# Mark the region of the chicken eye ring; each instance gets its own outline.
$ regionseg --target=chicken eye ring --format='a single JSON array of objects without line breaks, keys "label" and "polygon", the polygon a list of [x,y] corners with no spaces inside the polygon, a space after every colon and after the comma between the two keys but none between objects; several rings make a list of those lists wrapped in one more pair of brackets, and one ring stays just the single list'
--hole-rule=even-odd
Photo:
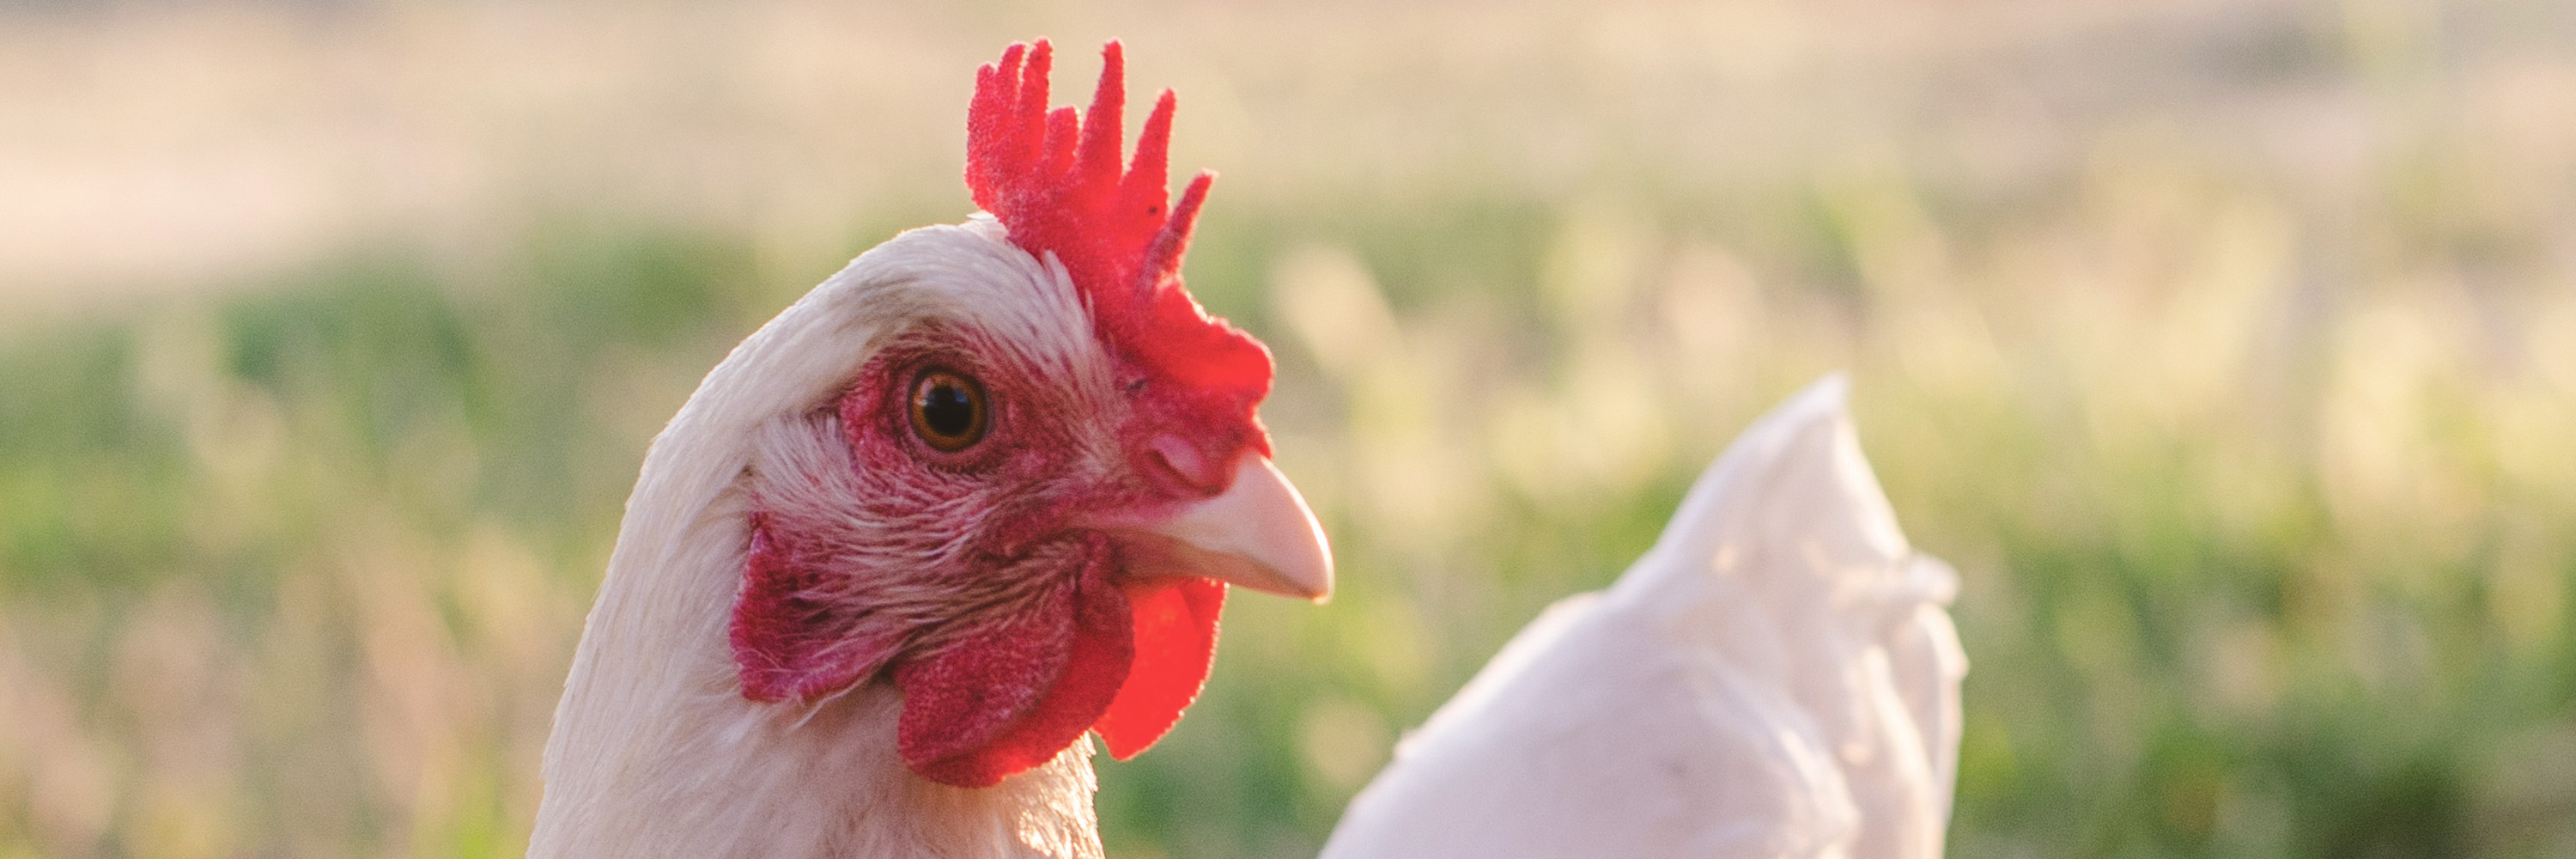
[{"label": "chicken eye ring", "polygon": [[983,438],[991,423],[990,403],[982,386],[969,376],[943,368],[933,367],[922,370],[914,379],[907,400],[910,423],[916,437],[933,449],[946,453],[956,453],[971,447]]}]

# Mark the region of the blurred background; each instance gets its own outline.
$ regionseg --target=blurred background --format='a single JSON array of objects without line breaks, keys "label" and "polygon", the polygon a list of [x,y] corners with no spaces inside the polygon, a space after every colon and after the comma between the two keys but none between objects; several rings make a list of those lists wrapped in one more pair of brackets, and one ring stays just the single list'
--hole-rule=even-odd
[{"label": "blurred background", "polygon": [[1086,89],[1102,39],[1127,39],[1133,87],[1180,90],[1175,166],[1223,171],[1186,271],[1196,294],[1278,350],[1277,449],[1335,537],[1345,588],[1329,607],[1235,599],[1208,694],[1158,750],[1101,772],[1107,846],[1116,857],[1307,857],[1390,748],[1548,601],[1606,583],[1652,540],[1691,476],[1758,412],[1825,371],[1851,368],[1861,436],[1914,542],[1962,569],[1956,616],[1971,659],[1955,856],[2576,856],[2576,7],[2556,0],[1719,0],[1707,3],[1134,3],[491,0],[0,3],[0,857],[515,857],[530,829],[549,714],[646,442],[729,345],[858,252],[909,226],[963,219],[962,120],[974,70],[1014,38],[1056,37],[1064,92]]}]

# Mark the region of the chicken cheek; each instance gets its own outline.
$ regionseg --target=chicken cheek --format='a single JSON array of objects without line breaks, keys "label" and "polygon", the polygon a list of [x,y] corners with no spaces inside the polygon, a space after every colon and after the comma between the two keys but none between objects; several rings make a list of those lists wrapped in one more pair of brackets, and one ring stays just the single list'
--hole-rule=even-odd
[{"label": "chicken cheek", "polygon": [[926,779],[960,787],[990,787],[1006,777],[1043,764],[1083,736],[1120,693],[1135,657],[1134,625],[1127,596],[1108,581],[1107,552],[1094,551],[1073,581],[1021,615],[998,623],[930,656],[897,664],[892,675],[905,696],[896,741],[907,766]]},{"label": "chicken cheek", "polygon": [[1094,725],[1114,759],[1126,760],[1152,746],[1172,727],[1201,690],[1210,671],[1218,630],[1218,619],[1227,593],[1224,582],[1200,577],[1165,577],[1127,580],[1120,587],[1132,608],[1135,660],[1119,693]]},{"label": "chicken cheek", "polygon": [[745,697],[762,702],[827,695],[878,672],[902,647],[910,630],[811,596],[823,583],[826,564],[803,558],[773,534],[768,517],[754,513],[742,592],[738,596],[728,635]]}]

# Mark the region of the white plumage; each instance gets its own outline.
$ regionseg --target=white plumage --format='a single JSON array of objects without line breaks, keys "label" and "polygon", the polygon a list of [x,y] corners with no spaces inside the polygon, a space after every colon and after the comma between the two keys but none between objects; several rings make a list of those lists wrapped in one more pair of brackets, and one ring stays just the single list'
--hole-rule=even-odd
[{"label": "white plumage", "polygon": [[[1106,45],[1101,86],[1089,113],[1044,109],[1052,47],[1040,40],[980,70],[969,124],[968,186],[993,216],[908,232],[868,252],[752,335],[710,373],[649,451],[558,709],[530,857],[1099,857],[1088,733],[1122,757],[1151,745],[1195,695],[1210,663],[1225,582],[1311,600],[1331,593],[1330,551],[1310,511],[1273,465],[1253,410],[1269,389],[1272,365],[1260,345],[1189,300],[1176,270],[1209,175],[1171,202],[1163,192],[1172,95],[1159,99],[1130,166],[1122,161],[1123,51]],[[1938,857],[1949,808],[1965,662],[1946,614],[1956,575],[1909,549],[1852,436],[1838,376],[1815,385],[1748,431],[1693,489],[1661,541],[1612,589],[1554,605],[1398,751],[1398,761],[1354,802],[1327,857]]]},{"label": "white plumage", "polygon": [[1607,591],[1570,597],[1545,610],[1454,698],[1398,746],[1396,760],[1355,799],[1324,851],[1325,859],[1534,859],[1541,857],[1832,857],[1839,859],[1931,859],[1940,855],[1951,803],[1960,728],[1959,686],[1967,665],[1946,610],[1957,576],[1946,564],[1911,550],[1857,444],[1845,406],[1847,383],[1837,374],[1814,384],[1747,430],[1693,487],[1657,544]]},{"label": "white plumage", "polygon": [[545,758],[546,793],[528,855],[550,859],[856,856],[1098,857],[1090,743],[1076,743],[1043,767],[991,789],[955,788],[913,778],[895,752],[899,693],[885,682],[868,683],[810,706],[751,702],[742,696],[725,629],[745,562],[748,485],[764,473],[797,473],[780,460],[804,455],[797,428],[890,338],[929,323],[998,332],[1039,360],[1062,363],[1064,378],[1099,386],[1101,356],[1077,297],[1063,275],[1005,241],[1001,226],[981,216],[967,224],[913,229],[864,254],[745,340],[707,378],[651,446],[566,686]]},{"label": "white plumage", "polygon": [[[1399,749],[1397,761],[1354,801],[1325,857],[1938,857],[1948,812],[1959,729],[1958,684],[1966,666],[1945,610],[1956,580],[1948,566],[1910,550],[1859,450],[1843,406],[1846,384],[1836,376],[1818,383],[1751,428],[1695,485],[1659,543],[1608,591],[1569,598],[1550,608]],[[888,335],[927,320],[971,320],[1075,365],[1098,363],[1063,278],[1005,243],[992,223],[916,230],[864,256],[737,348],[654,444],[566,691],[547,759],[548,791],[531,856],[1098,856],[1087,741],[1040,769],[991,789],[952,788],[911,778],[893,752],[895,690],[873,683],[811,707],[752,704],[740,696],[721,630],[743,560],[743,480],[794,447],[775,443]]]}]

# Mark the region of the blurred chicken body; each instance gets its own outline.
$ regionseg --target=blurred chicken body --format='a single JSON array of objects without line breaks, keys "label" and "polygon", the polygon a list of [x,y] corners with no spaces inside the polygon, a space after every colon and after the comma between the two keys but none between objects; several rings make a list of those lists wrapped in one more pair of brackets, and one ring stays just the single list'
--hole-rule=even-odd
[{"label": "blurred chicken body", "polygon": [[1255,340],[1201,310],[1182,288],[1177,270],[1208,176],[1171,201],[1163,158],[1174,104],[1167,91],[1147,121],[1132,164],[1122,165],[1123,58],[1113,42],[1088,116],[1047,106],[1048,45],[1014,46],[978,74],[966,180],[985,216],[907,232],[865,253],[748,338],[708,375],[649,451],[556,715],[531,857],[1098,857],[1090,734],[1123,759],[1154,743],[1196,695],[1209,667],[1227,583],[1319,600],[1331,589],[1330,556],[1311,514],[1274,467],[1254,410],[1270,387],[1270,356]]},{"label": "blurred chicken body", "polygon": [[1398,746],[1396,758],[1353,802],[1325,849],[1324,859],[1536,859],[1540,857],[1832,857],[1836,859],[1933,859],[1940,856],[1950,809],[1960,728],[1959,686],[1967,665],[1946,610],[1957,583],[1949,566],[1911,550],[1859,448],[1844,407],[1846,383],[1838,375],[1816,383],[1746,431],[1696,483],[1656,545],[1607,590],[1560,600],[1524,629],[1456,696]]}]

